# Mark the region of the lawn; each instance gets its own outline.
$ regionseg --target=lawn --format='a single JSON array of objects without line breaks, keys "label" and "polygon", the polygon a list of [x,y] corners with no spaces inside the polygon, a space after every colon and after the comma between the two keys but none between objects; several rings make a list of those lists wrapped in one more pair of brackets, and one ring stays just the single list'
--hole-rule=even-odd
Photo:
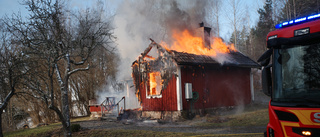
[{"label": "lawn", "polygon": [[[15,137],[19,136],[20,137],[24,137],[45,136],[50,136],[55,134],[59,134],[62,127],[61,123],[59,122],[57,123],[52,124],[45,126],[38,127],[34,128],[26,129],[21,129],[16,131],[6,132],[4,134],[5,137]],[[81,118],[77,118],[71,119],[71,122],[81,121],[90,120],[90,117],[79,117]]]},{"label": "lawn", "polygon": [[72,135],[79,137],[103,137],[101,136],[110,137],[149,137],[161,137],[165,136],[170,137],[178,137],[193,136],[198,134],[183,133],[167,132],[145,131],[147,130],[133,130],[115,129],[95,129],[93,130],[87,130],[81,131],[74,134]]},{"label": "lawn", "polygon": [[15,131],[7,132],[4,133],[4,136],[7,137],[29,137],[40,136],[38,137],[43,136],[41,137],[47,136],[54,133],[55,132],[61,129],[62,126],[61,123],[54,123],[56,124],[51,124],[47,126],[43,126],[35,128],[27,129],[23,129]]},{"label": "lawn", "polygon": [[208,126],[223,127],[230,126],[228,127],[245,126],[266,126],[269,120],[268,113],[268,109],[260,109],[262,110],[251,111],[233,115],[215,116],[208,116],[206,122],[200,123],[197,125],[202,126]]},{"label": "lawn", "polygon": [[[200,118],[207,120],[200,122],[196,122],[195,126],[202,127],[229,127],[246,126],[250,127],[251,126],[266,126],[268,122],[268,110],[264,108],[263,109],[251,110],[247,110],[241,113],[237,114],[219,115],[220,116],[215,115],[203,117]],[[195,137],[202,136],[212,136],[216,137],[221,136],[221,137],[226,136],[235,136],[254,137],[263,136],[262,133],[254,133],[232,134],[195,134],[187,133],[165,132],[154,131],[140,130],[136,130],[114,129],[93,129],[89,130],[87,129],[83,129],[78,132],[73,133],[73,136],[91,137],[106,136],[110,137],[123,136],[146,136],[146,137],[150,136],[155,137],[166,136],[170,136],[174,137],[179,136],[191,136]],[[45,136],[62,136],[61,127],[62,129],[61,123],[54,123],[56,124],[51,124],[47,126],[38,127],[36,128],[19,130],[11,132],[5,132],[3,136],[11,137],[15,137],[19,136],[22,137]],[[81,117],[83,118],[72,119],[71,122],[90,120],[90,117]]]}]

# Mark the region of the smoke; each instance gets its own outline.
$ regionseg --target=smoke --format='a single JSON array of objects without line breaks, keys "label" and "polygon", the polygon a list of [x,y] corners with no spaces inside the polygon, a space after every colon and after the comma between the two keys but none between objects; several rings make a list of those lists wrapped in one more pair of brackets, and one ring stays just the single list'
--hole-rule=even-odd
[{"label": "smoke", "polygon": [[117,42],[119,51],[122,61],[119,70],[119,79],[129,79],[131,75],[131,65],[134,60],[146,49],[150,42],[149,38],[153,39],[157,42],[163,41],[169,44],[172,43],[172,30],[176,30],[181,31],[187,29],[191,32],[198,28],[200,22],[205,22],[205,10],[207,5],[208,5],[206,0],[175,1],[169,0],[160,1],[158,0],[135,0],[133,1],[123,1],[120,5],[116,12],[115,19],[114,17],[115,34],[117,37]]},{"label": "smoke", "polygon": [[204,1],[194,1],[186,2],[186,1],[178,3],[177,1],[172,1],[169,3],[170,7],[168,11],[164,13],[166,14],[162,17],[164,21],[163,24],[164,24],[169,36],[169,38],[172,38],[171,30],[179,31],[181,32],[187,29],[191,32],[193,32],[199,27],[199,23],[205,21],[205,7],[207,2],[203,0]]},{"label": "smoke", "polygon": [[115,97],[115,103],[117,103],[119,102],[119,107],[123,107],[124,106],[124,102],[123,99],[120,103],[119,101],[124,97],[125,97],[125,108],[128,109],[133,109],[140,108],[140,103],[139,105],[138,99],[135,94],[135,90],[133,84],[134,83],[130,80],[126,80],[128,81],[121,81],[120,85],[124,87],[117,89],[116,89],[114,85],[107,85],[100,90],[102,91],[98,91],[99,95],[97,99],[97,103],[99,104],[103,102],[106,98],[107,97]]},{"label": "smoke", "polygon": [[[116,11],[113,22],[114,28],[114,33],[117,38],[116,42],[121,61],[118,71],[117,80],[119,81],[132,79],[131,76],[132,70],[131,65],[137,58],[150,44],[149,37],[159,43],[164,42],[170,45],[175,41],[172,40],[173,30],[183,32],[181,31],[187,30],[193,34],[195,34],[196,29],[199,28],[199,23],[203,22],[208,26],[206,19],[206,10],[209,0],[160,0],[133,0],[127,1],[125,0],[119,5]],[[115,90],[110,88],[108,92],[112,92]],[[101,94],[102,97],[109,96],[108,94],[104,95]],[[126,94],[126,91],[121,93]]]}]

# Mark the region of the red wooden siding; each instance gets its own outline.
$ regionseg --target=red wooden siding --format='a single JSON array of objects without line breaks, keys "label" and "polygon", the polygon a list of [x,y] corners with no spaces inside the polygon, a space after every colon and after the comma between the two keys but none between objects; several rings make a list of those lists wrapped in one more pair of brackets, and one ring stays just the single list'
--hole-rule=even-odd
[{"label": "red wooden siding", "polygon": [[93,105],[91,106],[89,106],[90,113],[91,112],[101,112],[101,106],[97,106]]},{"label": "red wooden siding", "polygon": [[194,103],[194,109],[212,108],[216,107],[229,106],[233,106],[243,104],[248,104],[251,102],[250,79],[250,68],[223,67],[215,67],[217,68],[212,67],[208,68],[203,66],[185,66],[181,68],[181,77],[183,109],[184,110],[190,109],[190,103],[185,98],[185,86],[184,88],[185,83],[192,83],[193,91],[199,92],[199,97],[198,101]]},{"label": "red wooden siding", "polygon": [[173,75],[167,87],[167,88],[162,91],[162,98],[149,98],[151,99],[146,98],[146,91],[145,84],[140,85],[141,96],[142,106],[142,110],[145,111],[176,111],[177,109],[177,103],[176,84],[176,77]]}]

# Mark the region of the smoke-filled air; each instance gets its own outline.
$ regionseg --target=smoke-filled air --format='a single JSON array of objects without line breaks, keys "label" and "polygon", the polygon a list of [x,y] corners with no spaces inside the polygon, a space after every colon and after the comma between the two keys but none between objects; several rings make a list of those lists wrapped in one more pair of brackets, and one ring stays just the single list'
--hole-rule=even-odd
[{"label": "smoke-filled air", "polygon": [[[199,34],[200,23],[207,27],[212,27],[206,20],[206,16],[207,0],[195,1],[190,1],[166,0],[162,1],[154,0],[138,0],[134,1],[123,1],[116,11],[114,18],[114,33],[117,38],[116,42],[121,59],[117,80],[119,81],[131,79],[131,66],[134,60],[148,47],[150,42],[149,37],[167,49],[195,54],[208,55],[212,57],[218,62],[223,63],[228,61],[227,52],[235,51],[234,46],[225,44],[222,39],[214,36],[214,34],[207,33],[200,35]],[[209,39],[209,48],[205,43],[204,39]],[[101,95],[99,100],[104,100]]]},{"label": "smoke-filled air", "polygon": [[167,0],[163,1],[153,0],[139,0],[135,1],[123,1],[123,2],[117,11],[114,19],[115,33],[117,37],[117,42],[122,61],[120,68],[119,78],[124,79],[128,79],[131,74],[131,64],[141,53],[146,48],[147,48],[150,42],[149,38],[151,38],[166,48],[183,52],[198,54],[210,55],[211,56],[221,63],[225,62],[226,57],[220,57],[224,55],[219,53],[229,52],[235,49],[233,45],[226,45],[221,38],[214,37],[214,33],[209,36],[211,48],[204,48],[205,46],[202,37],[198,35],[197,30],[200,26],[198,25],[203,22],[205,26],[210,27],[212,26],[206,21],[206,8],[208,5],[206,0],[196,1],[177,1]]}]

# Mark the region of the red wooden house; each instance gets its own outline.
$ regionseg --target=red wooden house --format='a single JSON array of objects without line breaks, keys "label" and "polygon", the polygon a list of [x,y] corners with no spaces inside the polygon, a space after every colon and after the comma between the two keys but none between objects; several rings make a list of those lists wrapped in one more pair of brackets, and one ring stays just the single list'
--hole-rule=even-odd
[{"label": "red wooden house", "polygon": [[[149,46],[133,64],[132,67],[133,71],[132,75],[136,88],[136,92],[142,107],[143,116],[157,118],[162,118],[166,115],[177,117],[181,115],[181,111],[193,109],[194,110],[201,110],[205,109],[229,106],[234,106],[248,104],[252,101],[253,93],[253,86],[251,68],[256,68],[260,67],[259,65],[248,57],[239,52],[232,52],[228,53],[229,61],[222,64],[218,63],[215,59],[209,56],[202,55],[198,55],[170,50],[165,49],[160,45],[154,42],[152,42]],[[158,57],[150,57],[149,52],[155,49],[159,52]],[[189,97],[192,93],[193,97]]]}]

